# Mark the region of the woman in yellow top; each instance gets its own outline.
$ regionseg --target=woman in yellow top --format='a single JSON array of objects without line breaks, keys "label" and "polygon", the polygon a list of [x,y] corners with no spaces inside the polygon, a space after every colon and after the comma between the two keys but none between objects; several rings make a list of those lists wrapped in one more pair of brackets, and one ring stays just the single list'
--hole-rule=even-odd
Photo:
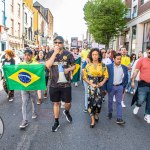
[{"label": "woman in yellow top", "polygon": [[83,78],[88,84],[88,91],[89,95],[88,100],[88,111],[91,117],[91,122],[90,126],[92,129],[95,125],[95,121],[98,121],[99,119],[99,114],[101,110],[102,104],[102,98],[103,98],[102,94],[102,90],[101,88],[107,80],[108,78],[108,74],[107,67],[101,62],[102,58],[102,56],[98,49],[92,49],[89,54],[89,58],[91,63],[87,64],[84,70],[83,71]]}]

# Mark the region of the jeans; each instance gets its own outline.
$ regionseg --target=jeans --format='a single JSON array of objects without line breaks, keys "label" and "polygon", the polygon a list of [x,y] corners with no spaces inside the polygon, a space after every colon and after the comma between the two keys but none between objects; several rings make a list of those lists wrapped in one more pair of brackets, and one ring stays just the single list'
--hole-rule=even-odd
[{"label": "jeans", "polygon": [[131,86],[131,71],[128,71],[128,83],[126,87],[126,89],[129,93],[133,92],[133,88]]},{"label": "jeans", "polygon": [[32,114],[36,113],[36,103],[37,95],[37,91],[21,91],[22,101],[22,109],[23,121],[27,120],[27,111],[26,113],[27,108],[27,104],[29,99],[31,100],[32,104]]},{"label": "jeans", "polygon": [[85,98],[85,104],[84,102],[85,106],[85,109],[88,109],[88,85],[84,80],[83,82],[84,86]]},{"label": "jeans", "polygon": [[145,110],[145,114],[146,114],[150,115],[150,87],[146,86],[144,87],[138,87],[138,99],[136,105],[136,106],[141,107],[144,102],[146,102]]},{"label": "jeans", "polygon": [[115,94],[116,101],[116,105],[117,117],[118,119],[122,119],[122,107],[121,103],[123,94],[123,86],[113,86],[113,88],[111,92],[108,92],[108,109],[109,113],[112,113],[113,111],[113,98]]}]

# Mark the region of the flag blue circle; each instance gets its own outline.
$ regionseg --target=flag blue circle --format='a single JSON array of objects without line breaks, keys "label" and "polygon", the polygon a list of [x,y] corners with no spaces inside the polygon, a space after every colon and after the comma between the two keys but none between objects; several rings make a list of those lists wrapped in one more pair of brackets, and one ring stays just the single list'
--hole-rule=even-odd
[{"label": "flag blue circle", "polygon": [[29,83],[31,80],[31,75],[26,72],[20,72],[18,75],[19,80],[24,83]]}]

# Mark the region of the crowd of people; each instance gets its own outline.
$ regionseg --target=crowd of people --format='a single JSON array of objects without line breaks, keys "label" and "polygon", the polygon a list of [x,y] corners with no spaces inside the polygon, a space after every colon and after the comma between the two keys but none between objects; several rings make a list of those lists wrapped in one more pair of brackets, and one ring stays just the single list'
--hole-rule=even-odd
[{"label": "crowd of people", "polygon": [[[135,102],[135,107],[132,114],[137,114],[140,108],[144,102],[146,102],[144,120],[150,123],[150,47],[147,47],[146,55],[145,58],[143,54],[140,50],[137,57],[135,54],[128,55],[128,52],[124,46],[119,51],[101,49],[95,48],[89,49],[85,43],[84,49],[74,48],[70,50],[66,50],[64,47],[64,40],[62,36],[57,36],[54,40],[54,46],[52,50],[48,47],[44,47],[33,50],[28,48],[24,53],[24,59],[21,64],[31,65],[32,64],[38,65],[39,64],[45,64],[45,75],[46,85],[48,88],[44,93],[44,98],[47,98],[47,91],[49,91],[50,99],[53,103],[54,115],[54,124],[52,127],[52,132],[56,132],[60,125],[59,121],[60,107],[63,103],[64,110],[63,113],[65,116],[67,121],[71,123],[73,119],[70,113],[72,97],[72,90],[71,86],[73,81],[76,88],[78,85],[78,81],[81,80],[84,86],[84,105],[85,107],[83,111],[89,113],[91,120],[90,127],[94,128],[96,124],[99,120],[99,114],[100,114],[103,102],[105,102],[106,95],[108,95],[108,118],[111,119],[113,111],[113,102],[117,103],[116,104],[116,123],[121,125],[125,124],[123,117],[122,109],[126,107],[125,102],[125,94],[128,93],[133,95],[132,106]],[[22,110],[23,120],[20,126],[21,129],[27,127],[28,123],[26,115],[27,114],[26,110],[28,99],[30,98],[32,102],[32,118],[34,119],[38,117],[36,110],[36,104],[41,105],[43,99],[41,90],[35,91],[25,91],[21,90],[22,102]],[[6,50],[5,60],[3,61],[3,65],[13,65],[15,64],[13,51],[9,50]],[[3,76],[4,89],[8,95],[8,100],[13,102],[14,96],[14,91],[8,89],[5,78]],[[76,77],[73,75],[78,71],[81,73]],[[82,61],[76,61],[80,59]]]}]

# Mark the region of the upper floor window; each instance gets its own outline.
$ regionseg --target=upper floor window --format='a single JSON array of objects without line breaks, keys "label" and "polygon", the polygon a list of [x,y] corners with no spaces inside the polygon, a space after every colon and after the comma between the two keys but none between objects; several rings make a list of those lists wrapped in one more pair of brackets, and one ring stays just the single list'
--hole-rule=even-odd
[{"label": "upper floor window", "polygon": [[137,5],[133,7],[132,19],[133,18],[137,17]]},{"label": "upper floor window", "polygon": [[141,5],[142,5],[150,0],[141,0]]},{"label": "upper floor window", "polygon": [[20,37],[20,23],[18,23],[18,37]]},{"label": "upper floor window", "polygon": [[14,8],[14,0],[11,0],[11,11],[13,14]]},{"label": "upper floor window", "polygon": [[33,24],[33,22],[32,24],[33,20],[31,16],[31,29]]},{"label": "upper floor window", "polygon": [[5,18],[4,13],[4,11],[2,11],[2,21],[1,19],[3,26],[4,24],[5,20],[4,16]]},{"label": "upper floor window", "polygon": [[24,16],[25,21],[24,19],[25,23],[27,23],[27,13],[25,13],[25,18]]},{"label": "upper floor window", "polygon": [[14,21],[15,20],[11,19],[11,35],[14,36]]},{"label": "upper floor window", "polygon": [[20,4],[18,4],[18,17],[20,17]]}]

